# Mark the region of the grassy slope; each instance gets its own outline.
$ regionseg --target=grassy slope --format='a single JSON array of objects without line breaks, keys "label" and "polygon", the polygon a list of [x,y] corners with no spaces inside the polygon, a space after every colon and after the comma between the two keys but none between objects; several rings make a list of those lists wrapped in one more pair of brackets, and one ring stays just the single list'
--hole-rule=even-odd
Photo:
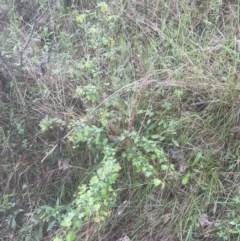
[{"label": "grassy slope", "polygon": [[[40,81],[29,80],[26,75],[18,78],[18,84],[12,89],[6,84],[1,103],[0,149],[1,153],[0,171],[1,193],[1,213],[2,225],[0,229],[1,236],[10,241],[12,236],[17,240],[40,240],[42,235],[44,240],[52,240],[60,231],[57,224],[60,218],[56,213],[60,205],[66,205],[71,202],[79,184],[87,183],[100,164],[101,154],[100,150],[89,149],[83,144],[73,150],[72,144],[66,140],[62,143],[63,153],[59,153],[58,146],[50,155],[46,155],[71,128],[65,126],[89,115],[87,123],[101,127],[106,119],[109,127],[104,129],[104,133],[107,137],[135,130],[139,135],[158,142],[158,146],[163,148],[169,164],[173,164],[176,170],[166,177],[160,169],[157,177],[164,180],[165,186],[154,187],[148,179],[141,174],[137,174],[132,164],[122,158],[120,147],[117,158],[122,168],[115,187],[117,196],[112,208],[112,216],[101,223],[86,222],[76,240],[116,240],[126,235],[132,240],[192,240],[199,237],[208,240],[238,240],[240,231],[239,206],[240,201],[239,186],[239,88],[238,80],[239,64],[239,1],[159,1],[155,0],[135,1],[125,1],[106,1],[107,5],[99,5],[82,1],[76,2],[73,9],[52,7],[34,32],[31,40],[24,54],[25,73],[34,72],[34,67],[45,54],[44,50],[49,50],[50,59],[46,76]],[[11,53],[5,55],[15,74],[19,76],[17,46],[23,47],[31,30],[27,24],[19,23],[19,13],[15,12],[8,12],[9,27],[3,33],[1,38],[12,41],[2,41],[1,46],[2,51]],[[45,133],[40,132],[38,125],[46,116],[60,120],[53,125],[53,129]],[[90,92],[95,94],[89,100],[75,96],[77,86],[95,86]],[[127,205],[122,215],[115,215],[117,207],[127,199]],[[63,170],[58,164],[60,158],[74,167]],[[25,213],[33,213],[38,221],[34,222],[25,218]],[[49,222],[56,220],[56,226],[49,231],[46,230]],[[31,23],[31,19],[25,19]]]}]

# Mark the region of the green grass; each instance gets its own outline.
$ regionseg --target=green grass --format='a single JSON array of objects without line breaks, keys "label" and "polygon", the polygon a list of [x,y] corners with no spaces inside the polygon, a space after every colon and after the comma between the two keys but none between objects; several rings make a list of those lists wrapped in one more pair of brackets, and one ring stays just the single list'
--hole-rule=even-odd
[{"label": "green grass", "polygon": [[[38,5],[25,3],[21,6],[10,0],[6,3],[12,10],[5,13],[4,17],[7,27],[1,34],[1,53],[17,81],[11,79],[0,61],[1,85],[0,116],[0,216],[2,221],[0,236],[6,240],[117,240],[127,235],[131,241],[156,240],[194,240],[198,237],[207,240],[240,240],[239,202],[239,132],[239,85],[238,81],[239,61],[239,3],[235,1],[219,0],[187,2],[182,0],[160,1],[155,0],[133,1],[62,1],[54,2],[37,25],[23,54],[23,73],[20,68],[19,51],[25,46],[39,9],[45,9],[49,2],[43,1]],[[36,66],[48,54],[51,60],[46,64],[47,74],[41,79],[30,79],[28,75],[36,73]],[[126,200],[126,207],[119,216],[118,208]],[[88,188],[81,193],[84,184]]]}]

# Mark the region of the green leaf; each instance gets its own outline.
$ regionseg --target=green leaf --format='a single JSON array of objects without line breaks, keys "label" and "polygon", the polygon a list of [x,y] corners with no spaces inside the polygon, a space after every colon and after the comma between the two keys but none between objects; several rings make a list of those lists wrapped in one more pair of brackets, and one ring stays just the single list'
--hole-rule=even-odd
[{"label": "green leaf", "polygon": [[179,97],[181,97],[183,95],[183,91],[180,89],[176,89],[174,92],[174,94],[178,96]]},{"label": "green leaf", "polygon": [[100,8],[102,13],[108,12],[109,10],[108,9],[108,5],[104,2],[99,3],[98,5]]},{"label": "green leaf", "polygon": [[233,199],[233,201],[237,204],[239,204],[240,202],[240,197],[239,196],[235,196]]},{"label": "green leaf", "polygon": [[99,180],[97,176],[94,176],[91,178],[90,185],[93,185],[99,183]]},{"label": "green leaf", "polygon": [[173,139],[172,140],[172,141],[174,145],[174,146],[179,147],[179,145],[177,141]]},{"label": "green leaf", "polygon": [[161,170],[163,171],[167,171],[168,170],[168,166],[163,164],[162,166],[161,164]]},{"label": "green leaf", "polygon": [[76,234],[72,231],[71,231],[67,234],[66,239],[66,241],[74,241],[76,238]]},{"label": "green leaf", "polygon": [[156,188],[158,186],[163,182],[159,179],[155,178],[154,180],[153,178],[153,183],[155,186]]},{"label": "green leaf", "polygon": [[202,157],[202,152],[198,152],[191,166],[195,166]]},{"label": "green leaf", "polygon": [[66,217],[62,222],[61,220],[61,224],[60,222],[61,226],[66,227],[70,227],[72,224],[72,219],[68,217]]},{"label": "green leaf", "polygon": [[168,111],[171,110],[172,106],[172,104],[168,102],[164,102],[166,103],[162,104],[162,107],[166,110]]},{"label": "green leaf", "polygon": [[182,184],[185,185],[188,183],[191,175],[191,173],[189,170],[182,180]]},{"label": "green leaf", "polygon": [[56,221],[53,221],[48,225],[47,232],[52,229],[53,226],[55,225]]},{"label": "green leaf", "polygon": [[11,220],[11,228],[15,229],[16,227],[16,222],[15,217],[12,217]]},{"label": "green leaf", "polygon": [[78,14],[76,17],[76,21],[81,24],[81,22],[82,24],[85,18],[85,14]]},{"label": "green leaf", "polygon": [[80,229],[82,227],[83,223],[81,220],[76,220],[78,221],[74,222],[73,227],[74,228]]},{"label": "green leaf", "polygon": [[60,237],[56,237],[56,239],[55,237],[53,241],[62,241],[64,240]]},{"label": "green leaf", "polygon": [[95,211],[99,211],[99,210],[101,206],[101,204],[95,204],[94,207]]},{"label": "green leaf", "polygon": [[154,139],[160,139],[161,137],[161,135],[155,134],[156,135],[152,135],[151,138]]}]

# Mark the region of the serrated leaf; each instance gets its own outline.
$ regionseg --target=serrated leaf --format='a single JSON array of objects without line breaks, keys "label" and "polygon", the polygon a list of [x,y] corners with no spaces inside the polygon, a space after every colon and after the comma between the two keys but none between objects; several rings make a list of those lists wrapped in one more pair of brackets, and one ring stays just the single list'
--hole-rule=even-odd
[{"label": "serrated leaf", "polygon": [[93,185],[99,183],[99,180],[97,176],[93,176],[90,181],[90,185]]},{"label": "serrated leaf", "polygon": [[76,234],[72,231],[71,231],[67,234],[66,239],[66,241],[74,241],[76,238]]},{"label": "serrated leaf", "polygon": [[83,23],[84,19],[85,19],[85,15],[83,14],[78,14],[76,17],[76,21],[79,23]]},{"label": "serrated leaf", "polygon": [[100,7],[102,13],[108,12],[109,11],[108,6],[105,2],[102,2],[97,5]]},{"label": "serrated leaf", "polygon": [[102,204],[95,204],[94,207],[95,211],[98,211],[100,209],[101,205]]},{"label": "serrated leaf", "polygon": [[168,170],[168,166],[163,164],[162,166],[161,164],[161,170],[163,171],[167,171]]},{"label": "serrated leaf", "polygon": [[61,224],[60,222],[61,226],[66,227],[70,227],[72,223],[71,219],[69,218],[65,218],[62,222],[61,220]]},{"label": "serrated leaf", "polygon": [[155,178],[154,180],[153,178],[153,183],[156,188],[158,186],[163,182],[159,179]]},{"label": "serrated leaf", "polygon": [[83,223],[81,220],[78,220],[74,222],[73,227],[73,228],[80,229],[82,227]]}]

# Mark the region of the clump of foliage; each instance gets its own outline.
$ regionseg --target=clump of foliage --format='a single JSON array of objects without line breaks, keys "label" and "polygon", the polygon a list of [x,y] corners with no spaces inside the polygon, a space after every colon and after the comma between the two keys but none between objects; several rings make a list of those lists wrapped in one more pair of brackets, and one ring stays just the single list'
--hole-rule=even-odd
[{"label": "clump of foliage", "polygon": [[[158,140],[151,140],[146,137],[140,135],[135,131],[128,132],[127,130],[123,130],[119,136],[113,136],[109,135],[109,127],[105,118],[111,114],[105,112],[105,114],[100,114],[101,118],[94,124],[88,123],[87,119],[77,120],[71,121],[68,125],[69,133],[67,136],[67,140],[74,150],[81,148],[83,142],[91,153],[92,149],[94,154],[98,156],[96,160],[97,169],[87,184],[83,184],[78,187],[78,191],[74,194],[74,198],[68,209],[67,213],[63,212],[61,216],[60,226],[68,229],[70,233],[75,232],[87,221],[91,219],[95,222],[100,222],[104,220],[112,214],[112,207],[116,201],[117,195],[116,186],[121,170],[121,165],[125,165],[130,162],[134,170],[131,175],[145,175],[145,181],[143,182],[156,187],[160,185],[164,188],[165,184],[165,180],[169,175],[173,175],[174,165],[170,164],[163,149],[159,144]],[[60,128],[63,122],[60,120],[44,118],[39,124],[43,133],[51,129],[53,123],[58,124]],[[81,91],[77,88],[76,93],[82,96],[84,102],[88,102],[96,99],[96,92],[92,92],[92,96],[86,97],[86,91]],[[62,240],[59,236],[56,240]]]}]

